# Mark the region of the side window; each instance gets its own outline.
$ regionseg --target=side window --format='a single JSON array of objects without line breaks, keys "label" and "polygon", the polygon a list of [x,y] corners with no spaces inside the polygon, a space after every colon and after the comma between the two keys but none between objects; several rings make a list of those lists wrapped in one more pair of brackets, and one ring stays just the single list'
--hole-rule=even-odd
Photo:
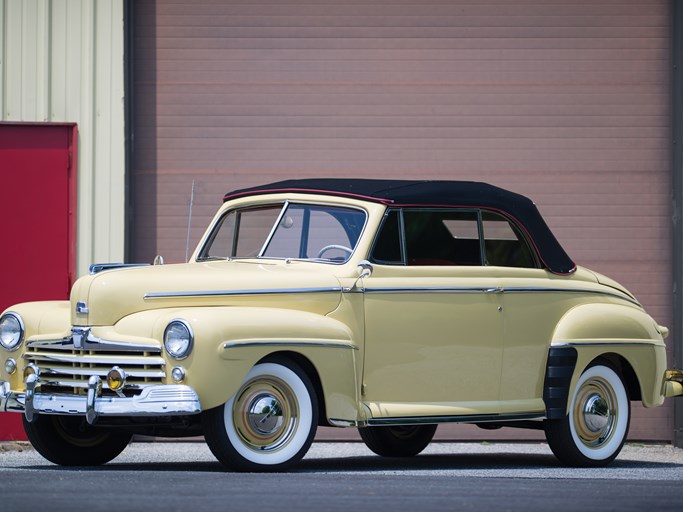
[{"label": "side window", "polygon": [[478,215],[476,211],[438,210],[404,210],[405,241],[408,265],[481,265],[482,262],[478,223]]},{"label": "side window", "polygon": [[401,247],[400,222],[399,215],[399,211],[395,210],[389,212],[385,218],[375,241],[370,259],[374,262],[382,264],[402,264],[403,262]]},{"label": "side window", "polygon": [[538,268],[532,251],[517,228],[504,217],[496,213],[484,211],[482,215],[482,220],[484,240],[485,260],[486,265],[509,267]]}]

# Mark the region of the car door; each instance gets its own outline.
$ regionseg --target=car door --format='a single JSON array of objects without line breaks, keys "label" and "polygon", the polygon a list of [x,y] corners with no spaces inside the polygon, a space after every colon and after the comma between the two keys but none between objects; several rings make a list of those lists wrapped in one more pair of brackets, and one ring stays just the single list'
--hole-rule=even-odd
[{"label": "car door", "polygon": [[520,228],[510,219],[499,213],[484,211],[481,218],[484,243],[484,262],[489,271],[498,275],[501,289],[501,305],[503,309],[503,356],[501,376],[500,406],[508,412],[531,412],[544,410],[543,395],[546,362],[550,341],[554,330],[563,313],[582,300],[581,295],[563,292],[563,277],[557,276],[542,268],[533,248]]},{"label": "car door", "polygon": [[482,246],[479,235],[478,211],[472,210],[415,209],[396,210],[387,214],[371,255],[374,267],[371,276],[364,279],[366,332],[362,397],[373,418],[468,416],[497,413],[503,352],[502,336],[503,317],[499,279],[482,265]]}]

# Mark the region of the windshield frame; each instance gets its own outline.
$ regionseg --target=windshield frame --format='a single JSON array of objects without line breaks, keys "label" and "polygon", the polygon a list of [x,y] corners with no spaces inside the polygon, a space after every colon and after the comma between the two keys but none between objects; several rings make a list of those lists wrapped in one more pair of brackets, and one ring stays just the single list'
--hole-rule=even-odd
[{"label": "windshield frame", "polygon": [[[359,206],[333,202],[283,199],[284,200],[263,201],[245,204],[240,204],[225,210],[212,225],[200,246],[195,261],[199,262],[245,260],[269,260],[310,262],[337,265],[344,265],[352,259],[363,238],[369,222],[370,215],[366,208]],[[285,214],[290,206],[330,207],[342,210],[351,210],[362,213],[364,217],[363,224],[350,254],[342,261],[311,257],[307,258],[295,257],[264,256]],[[238,211],[281,205],[280,211],[261,248],[256,256],[234,256],[222,257],[205,255],[214,241],[223,223],[227,216]],[[238,229],[233,236],[238,237]]]}]

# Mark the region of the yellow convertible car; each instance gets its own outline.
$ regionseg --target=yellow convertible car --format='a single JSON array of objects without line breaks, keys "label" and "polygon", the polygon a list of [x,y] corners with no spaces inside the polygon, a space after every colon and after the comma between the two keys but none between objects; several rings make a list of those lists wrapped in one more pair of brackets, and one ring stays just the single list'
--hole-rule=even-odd
[{"label": "yellow convertible car", "polygon": [[666,397],[683,394],[682,372],[667,369],[664,339],[668,332],[648,315],[632,294],[613,280],[573,264],[529,199],[481,182],[314,179],[286,181],[228,193],[188,264],[154,265],[97,264],[73,286],[70,301],[18,303],[0,317],[0,410],[23,413],[26,433],[35,449],[49,460],[62,465],[100,465],[119,455],[134,434],[177,437],[202,435],[219,461],[230,470],[280,471],[298,462],[309,449],[318,425],[357,429],[370,450],[382,456],[405,457],[421,453],[441,423],[472,423],[487,428],[511,426],[544,430],[551,449],[563,463],[575,466],[605,466],[617,456],[627,436],[632,399],[648,407],[660,406]]}]

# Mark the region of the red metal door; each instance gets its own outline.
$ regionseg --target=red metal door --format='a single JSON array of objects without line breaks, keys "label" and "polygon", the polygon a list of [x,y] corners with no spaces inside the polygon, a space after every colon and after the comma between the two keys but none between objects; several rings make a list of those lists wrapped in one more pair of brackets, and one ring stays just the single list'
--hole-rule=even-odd
[{"label": "red metal door", "polygon": [[[22,123],[16,124],[0,123],[0,175],[4,193],[0,205],[2,224],[2,250],[0,257],[0,311],[18,302],[40,300],[67,299],[75,276],[75,231],[77,128],[72,124],[38,124]],[[0,412],[0,440],[25,439],[20,415]]]}]

